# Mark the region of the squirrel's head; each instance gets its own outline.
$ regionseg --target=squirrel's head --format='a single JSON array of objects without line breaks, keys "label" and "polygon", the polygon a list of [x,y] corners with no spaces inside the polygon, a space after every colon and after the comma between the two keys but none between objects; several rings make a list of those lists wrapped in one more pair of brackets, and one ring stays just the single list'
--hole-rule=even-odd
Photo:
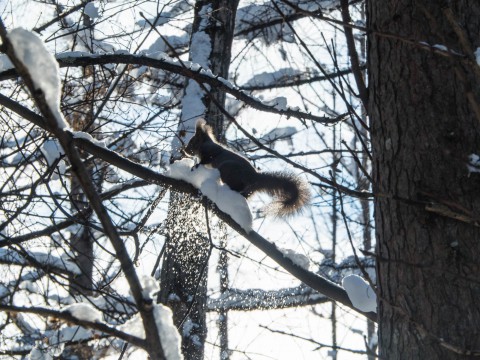
[{"label": "squirrel's head", "polygon": [[206,142],[216,142],[213,132],[212,128],[208,125],[204,119],[199,119],[196,123],[196,130],[194,136],[190,140],[184,150],[187,155],[194,156],[199,155],[202,145]]}]

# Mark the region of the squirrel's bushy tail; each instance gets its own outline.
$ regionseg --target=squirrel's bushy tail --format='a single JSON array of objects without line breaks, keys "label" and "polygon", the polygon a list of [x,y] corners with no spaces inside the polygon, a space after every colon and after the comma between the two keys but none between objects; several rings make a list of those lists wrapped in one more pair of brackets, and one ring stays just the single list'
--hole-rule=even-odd
[{"label": "squirrel's bushy tail", "polygon": [[259,180],[252,187],[252,192],[261,191],[265,192],[272,196],[275,200],[266,208],[267,212],[275,216],[284,217],[302,212],[303,206],[310,201],[310,192],[307,184],[300,178],[289,172],[266,172],[264,173],[259,173]]}]

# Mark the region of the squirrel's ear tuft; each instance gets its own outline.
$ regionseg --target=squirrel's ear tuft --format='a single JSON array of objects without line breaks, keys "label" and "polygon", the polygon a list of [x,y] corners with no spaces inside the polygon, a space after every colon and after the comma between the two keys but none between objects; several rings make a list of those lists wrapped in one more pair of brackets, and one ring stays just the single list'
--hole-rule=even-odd
[{"label": "squirrel's ear tuft", "polygon": [[199,118],[196,122],[196,127],[197,129],[202,128],[204,128],[207,123],[206,123],[205,119],[201,118]]}]

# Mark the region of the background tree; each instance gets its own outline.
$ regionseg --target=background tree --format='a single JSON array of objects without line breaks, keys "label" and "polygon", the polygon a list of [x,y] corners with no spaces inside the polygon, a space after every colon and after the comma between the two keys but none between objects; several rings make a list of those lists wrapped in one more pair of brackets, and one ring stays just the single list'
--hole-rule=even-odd
[{"label": "background tree", "polygon": [[[174,312],[175,325],[182,330],[182,348],[185,359],[203,359],[207,329],[206,322],[207,298],[207,268],[212,248],[212,237],[203,203],[192,199],[190,195],[173,193],[170,198],[169,211],[167,218],[167,244],[162,267],[160,301],[170,306]],[[239,1],[196,1],[189,48],[189,60],[211,70],[214,74],[228,79],[228,73],[236,10]],[[173,142],[172,162],[183,157],[179,147],[188,142],[195,130],[196,120],[204,119],[215,129],[216,137],[222,140],[224,124],[222,111],[225,105],[225,93],[214,88],[209,89],[204,85],[192,79],[187,79],[182,104],[182,112],[177,132]],[[168,40],[164,40],[169,47]]]}]

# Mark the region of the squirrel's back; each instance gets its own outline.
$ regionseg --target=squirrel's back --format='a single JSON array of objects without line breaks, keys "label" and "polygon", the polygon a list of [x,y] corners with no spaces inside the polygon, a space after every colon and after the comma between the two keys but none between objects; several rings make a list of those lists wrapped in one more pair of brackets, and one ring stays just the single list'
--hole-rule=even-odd
[{"label": "squirrel's back", "polygon": [[258,172],[250,163],[246,158],[230,150],[217,142],[212,130],[204,120],[198,120],[196,126],[196,130],[195,134],[189,142],[185,149],[185,153],[196,156],[200,159],[200,164],[209,165],[219,170],[223,182],[228,185],[231,189],[240,193],[246,198],[255,192],[260,191],[266,192],[274,198],[274,202],[267,207],[267,211],[273,215],[282,217],[294,214],[299,213],[308,202],[310,198],[310,192],[306,183],[300,178],[289,172]]}]

